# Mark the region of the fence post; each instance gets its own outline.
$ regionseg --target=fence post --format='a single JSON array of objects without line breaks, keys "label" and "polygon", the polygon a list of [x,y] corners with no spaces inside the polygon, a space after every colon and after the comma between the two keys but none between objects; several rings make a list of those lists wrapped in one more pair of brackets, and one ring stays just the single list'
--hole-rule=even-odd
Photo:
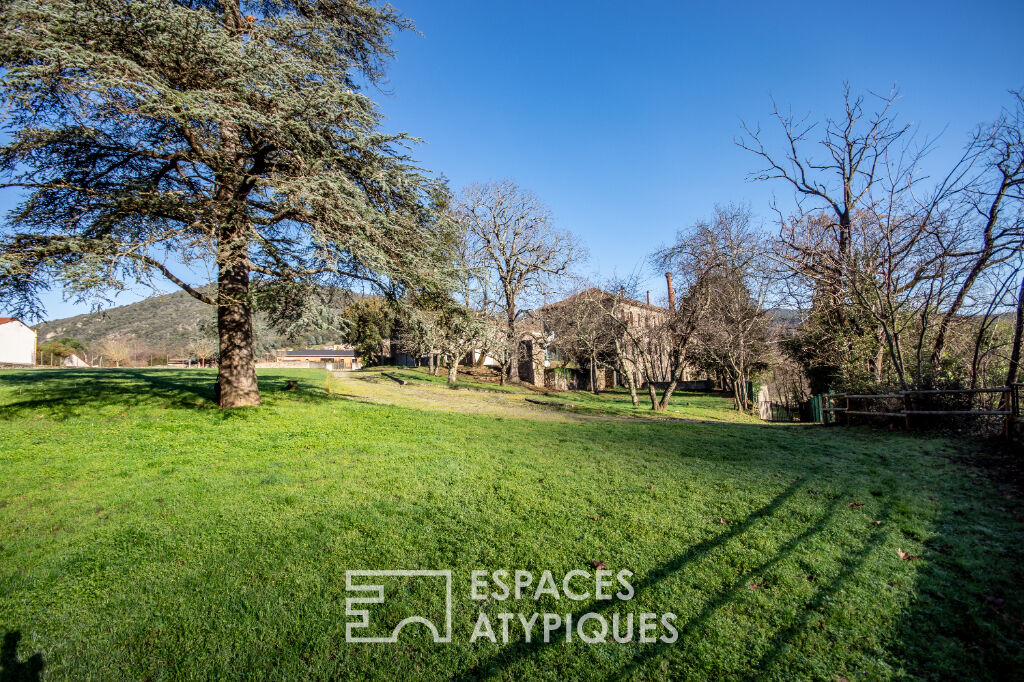
[{"label": "fence post", "polygon": [[1009,394],[1009,398],[1006,402],[1010,414],[1006,416],[1004,427],[1004,438],[1009,441],[1012,438],[1014,430],[1014,423],[1018,417],[1019,407],[1019,401],[1017,391],[1019,384],[1012,384],[1007,386]]},{"label": "fence post", "polygon": [[910,416],[909,412],[912,408],[913,402],[912,404],[909,392],[905,391],[900,391],[903,395],[903,409],[905,421],[905,430],[910,431]]}]

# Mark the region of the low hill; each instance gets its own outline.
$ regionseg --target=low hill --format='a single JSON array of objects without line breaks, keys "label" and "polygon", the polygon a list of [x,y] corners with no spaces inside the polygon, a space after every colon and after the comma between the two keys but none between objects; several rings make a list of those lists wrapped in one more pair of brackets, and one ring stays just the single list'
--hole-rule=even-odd
[{"label": "low hill", "polygon": [[[195,299],[183,291],[150,297],[140,301],[95,312],[45,322],[36,326],[40,343],[64,336],[78,338],[91,347],[107,338],[117,336],[132,337],[156,353],[176,353],[196,337],[213,337],[216,324],[216,313],[214,308]],[[315,333],[298,338],[287,338],[267,325],[264,316],[257,314],[256,327],[263,347],[276,347],[291,345],[338,343],[343,341],[333,332]],[[362,296],[338,289],[339,313],[342,301]]]},{"label": "low hill", "polygon": [[41,323],[37,327],[40,342],[54,338],[67,336],[77,338],[90,345],[112,336],[131,336],[155,348],[175,348],[183,345],[196,336],[201,323],[212,325],[216,322],[215,309],[195,299],[183,291],[151,297],[138,302],[99,311]]}]

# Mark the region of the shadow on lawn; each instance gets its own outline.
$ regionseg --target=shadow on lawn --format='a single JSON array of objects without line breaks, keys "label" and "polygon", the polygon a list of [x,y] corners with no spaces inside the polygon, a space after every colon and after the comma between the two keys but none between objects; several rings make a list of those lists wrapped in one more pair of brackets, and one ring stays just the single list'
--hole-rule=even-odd
[{"label": "shadow on lawn", "polygon": [[[999,680],[1019,679],[1024,665],[1024,601],[1019,588],[1024,581],[1024,536],[1003,525],[1003,536],[996,541],[1000,549],[992,549],[993,536],[988,533],[1001,522],[991,517],[1012,514],[1004,507],[977,508],[972,505],[969,512],[951,501],[946,501],[933,525],[934,535],[925,540],[915,584],[916,597],[902,615],[894,653],[907,662],[907,669],[920,679],[950,679],[963,676],[963,671],[972,671],[972,678]],[[1021,530],[1020,517],[1015,528]]]},{"label": "shadow on lawn", "polygon": [[[731,525],[727,531],[691,546],[674,558],[649,572],[644,578],[634,583],[635,591],[639,594],[684,570],[691,563],[714,549],[739,536],[760,520],[771,517],[802,485],[803,481],[794,481],[765,505],[751,512],[741,522]],[[722,589],[700,613],[679,628],[680,642],[691,631],[716,611],[734,598],[737,592],[754,573],[764,570],[783,560],[805,540],[824,529],[838,507],[838,502],[812,526],[785,544],[773,558],[756,567],[746,571],[730,585]],[[539,641],[519,642],[496,653],[455,678],[469,680],[500,676],[501,671],[523,659],[537,655],[547,648],[564,640],[563,627],[553,632],[548,642]],[[624,675],[627,671],[662,653],[668,645],[649,645],[625,669],[610,676],[616,678]],[[576,622],[584,613],[605,611],[616,604],[612,600],[582,607],[573,614],[571,622]],[[779,646],[784,646],[784,640],[779,642]]]},{"label": "shadow on lawn", "polygon": [[213,403],[213,387],[210,375],[186,374],[163,378],[160,371],[133,370],[129,369],[91,370],[40,370],[0,375],[0,385],[13,388],[17,399],[0,407],[0,418],[9,419],[18,417],[27,412],[42,412],[56,419],[65,419],[91,413],[104,406],[124,403],[129,396],[132,405],[156,405],[190,409],[210,407]]},{"label": "shadow on lawn", "polygon": [[20,631],[5,632],[2,648],[0,652],[0,682],[35,682],[41,679],[41,674],[44,667],[44,663],[42,655],[38,653],[34,654],[22,663],[17,657],[18,644],[21,637]]},{"label": "shadow on lawn", "polygon": [[[843,505],[837,501],[811,526],[785,543],[773,556],[760,564],[746,570],[730,584],[721,588],[705,605],[700,611],[678,627],[680,643],[688,642],[714,613],[731,602],[754,578],[785,560],[803,543],[824,530]],[[877,528],[865,544],[852,555],[847,557],[840,573],[821,588],[792,623],[778,632],[772,640],[768,650],[752,667],[748,679],[760,679],[764,672],[807,623],[812,615],[833,595],[840,590],[844,582],[863,562],[874,548],[883,540],[884,532]],[[613,677],[623,675],[667,652],[673,645],[658,642],[645,647],[622,671],[616,673]],[[887,510],[882,519],[887,520],[889,515]]]},{"label": "shadow on lawn", "polygon": [[[0,418],[9,420],[30,412],[42,412],[55,419],[65,419],[89,414],[104,406],[124,403],[129,395],[131,404],[194,410],[217,408],[215,397],[216,374],[208,370],[85,369],[81,370],[66,369],[62,370],[39,370],[0,374],[0,386],[12,387],[17,399],[0,407]],[[288,376],[260,376],[259,385],[264,397],[285,394]],[[306,401],[324,401],[328,398],[322,390],[300,380],[298,389],[287,394]]]}]

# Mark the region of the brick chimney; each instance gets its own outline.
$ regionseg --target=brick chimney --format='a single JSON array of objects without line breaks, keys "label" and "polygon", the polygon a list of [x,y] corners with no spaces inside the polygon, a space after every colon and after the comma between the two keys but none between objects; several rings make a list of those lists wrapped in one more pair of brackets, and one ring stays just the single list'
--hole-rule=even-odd
[{"label": "brick chimney", "polygon": [[651,294],[650,290],[647,290],[646,295],[647,300],[647,304],[650,305],[651,303]]},{"label": "brick chimney", "polygon": [[665,275],[667,284],[668,298],[668,304],[669,310],[674,311],[675,309],[675,295],[673,285],[672,275],[671,272],[666,272]]}]

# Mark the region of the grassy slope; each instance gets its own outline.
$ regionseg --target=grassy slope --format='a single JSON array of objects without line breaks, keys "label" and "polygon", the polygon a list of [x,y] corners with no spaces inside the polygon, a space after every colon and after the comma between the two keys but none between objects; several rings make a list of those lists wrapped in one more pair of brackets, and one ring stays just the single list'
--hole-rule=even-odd
[{"label": "grassy slope", "polygon": [[[812,427],[622,421],[536,421],[425,411],[325,397],[320,371],[263,373],[266,405],[225,414],[211,405],[213,372],[108,371],[0,372],[0,628],[18,647],[19,663],[4,655],[5,674],[22,664],[57,679],[504,678],[704,677],[847,678],[1010,676],[1022,665],[1021,522],[992,482],[953,460],[947,442],[876,432]],[[479,604],[466,599],[471,568],[552,570],[557,576],[596,560],[635,572],[636,598],[627,603],[488,603],[487,611],[674,611],[681,638],[675,645],[467,643]],[[345,569],[448,568],[455,569],[455,643],[439,646],[410,631],[399,646],[344,644]],[[431,595],[412,588],[403,598],[411,604],[427,603]],[[283,392],[284,378],[301,378],[300,391]],[[924,558],[901,562],[896,548]]]}]

